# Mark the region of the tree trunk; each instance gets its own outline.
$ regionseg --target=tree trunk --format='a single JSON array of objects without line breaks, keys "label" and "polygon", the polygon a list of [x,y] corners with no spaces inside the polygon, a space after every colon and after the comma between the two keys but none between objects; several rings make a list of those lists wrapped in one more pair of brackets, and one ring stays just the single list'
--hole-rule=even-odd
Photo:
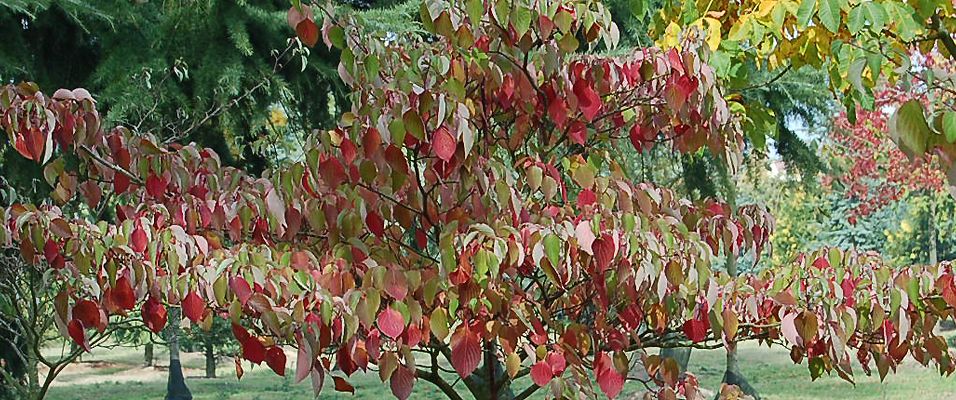
[{"label": "tree trunk", "polygon": [[205,364],[206,378],[216,378],[216,356],[214,351],[214,347],[208,333],[204,335],[205,359]]},{"label": "tree trunk", "polygon": [[511,380],[504,369],[503,365],[498,359],[496,355],[496,343],[486,343],[483,353],[483,365],[463,381],[476,400],[511,400],[515,399],[515,395],[511,387]]},{"label": "tree trunk", "polygon": [[153,366],[154,358],[154,350],[153,343],[146,343],[144,346],[144,367],[148,367]]},{"label": "tree trunk", "polygon": [[[755,388],[751,386],[740,370],[737,355],[737,342],[731,342],[726,347],[726,367],[722,382],[738,386],[746,395],[751,396],[757,400],[761,399]],[[727,192],[727,202],[731,209],[732,214],[736,215],[738,211],[736,200],[736,185],[725,165],[721,164],[721,173]],[[729,275],[733,277],[738,277],[737,259],[735,254],[727,252],[726,268]]]},{"label": "tree trunk", "polygon": [[936,265],[938,262],[937,243],[938,237],[936,226],[937,207],[936,196],[932,195],[929,196],[930,210],[928,221],[929,229],[928,235],[929,237],[929,265]]},{"label": "tree trunk", "polygon": [[167,327],[167,341],[169,348],[169,355],[170,361],[167,388],[166,400],[192,400],[191,393],[186,385],[180,360],[179,347],[179,339],[181,315],[181,310],[177,307],[171,307],[169,310],[169,323]]}]

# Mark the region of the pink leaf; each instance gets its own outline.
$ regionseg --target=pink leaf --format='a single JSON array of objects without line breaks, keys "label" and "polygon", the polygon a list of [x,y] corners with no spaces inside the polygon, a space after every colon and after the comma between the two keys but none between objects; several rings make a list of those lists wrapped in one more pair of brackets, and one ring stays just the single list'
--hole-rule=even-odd
[{"label": "pink leaf", "polygon": [[457,143],[455,139],[445,127],[441,125],[435,132],[432,139],[432,146],[436,156],[446,162],[450,161],[454,155],[457,147]]},{"label": "pink leaf", "polygon": [[552,369],[545,360],[541,360],[531,367],[531,376],[534,383],[538,386],[545,386],[552,380],[553,376]]},{"label": "pink leaf", "polygon": [[392,339],[398,338],[405,331],[405,322],[403,316],[396,310],[390,307],[388,307],[378,314],[377,323],[380,331]]},{"label": "pink leaf", "polygon": [[252,291],[250,286],[248,282],[243,278],[239,276],[235,276],[230,281],[230,286],[233,291],[236,295],[242,305],[245,305],[246,303],[252,295]]},{"label": "pink leaf", "polygon": [[624,376],[616,370],[611,359],[607,354],[602,352],[595,359],[594,365],[595,367],[595,375],[598,381],[599,386],[606,396],[613,399],[621,392],[624,382]]},{"label": "pink leaf", "polygon": [[299,344],[298,354],[296,360],[296,366],[295,383],[298,383],[305,379],[310,373],[312,369],[313,361],[311,353],[304,344]]}]

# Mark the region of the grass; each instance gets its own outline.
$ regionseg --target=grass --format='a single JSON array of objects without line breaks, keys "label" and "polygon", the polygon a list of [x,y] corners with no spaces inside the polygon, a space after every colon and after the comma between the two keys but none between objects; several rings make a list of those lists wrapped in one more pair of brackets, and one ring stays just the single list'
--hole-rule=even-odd
[{"label": "grass", "polygon": [[[941,377],[934,369],[921,367],[913,361],[906,361],[895,375],[890,375],[882,384],[877,376],[867,377],[858,367],[855,386],[841,380],[835,376],[825,376],[812,383],[805,365],[793,365],[786,350],[778,347],[769,349],[748,343],[740,346],[739,355],[742,371],[766,400],[853,399],[870,399],[927,400],[956,398],[956,385],[951,377]],[[140,349],[111,349],[94,353],[85,360],[107,361],[104,367],[87,369],[63,376],[51,390],[49,400],[85,400],[89,399],[118,400],[162,399],[165,393],[165,371],[156,371],[138,381],[123,381],[124,372],[135,371],[142,373]],[[278,377],[265,367],[256,367],[247,371],[240,381],[236,380],[231,362],[222,364],[219,369],[220,378],[208,379],[195,377],[203,367],[203,359],[197,355],[184,356],[184,366],[188,369],[187,382],[196,400],[273,400],[312,399],[311,388],[307,381],[293,385],[291,376]],[[724,354],[722,350],[696,351],[692,354],[689,369],[697,375],[703,388],[717,389],[723,373]],[[393,398],[387,385],[381,383],[375,373],[364,374],[358,373],[349,380],[356,388],[356,395],[333,392],[330,380],[320,399],[341,399],[370,398],[383,400]],[[426,382],[418,381],[412,399],[438,399],[443,398],[435,388]],[[620,398],[630,398],[642,388],[637,384],[629,384]],[[168,355],[157,347],[156,360],[164,360]],[[528,385],[527,380],[518,382],[514,385],[520,389]],[[544,399],[544,391],[539,391],[534,398]],[[289,376],[295,370],[290,366],[288,370]],[[467,392],[459,382],[463,395]]]}]

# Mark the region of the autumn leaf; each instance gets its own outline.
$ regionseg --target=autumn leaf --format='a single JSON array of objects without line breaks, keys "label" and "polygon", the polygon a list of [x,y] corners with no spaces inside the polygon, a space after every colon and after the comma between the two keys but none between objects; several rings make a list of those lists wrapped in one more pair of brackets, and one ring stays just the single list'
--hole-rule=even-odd
[{"label": "autumn leaf", "polygon": [[405,331],[405,321],[401,314],[396,310],[390,307],[387,307],[380,312],[377,318],[377,324],[382,333],[393,339],[397,339]]},{"label": "autumn leaf", "polygon": [[478,336],[465,325],[461,325],[452,337],[451,346],[451,362],[453,367],[463,379],[468,376],[477,368],[481,358],[481,349]]},{"label": "autumn leaf", "polygon": [[203,313],[205,309],[205,303],[195,291],[190,291],[181,303],[184,315],[194,323],[195,323],[203,319]]},{"label": "autumn leaf", "polygon": [[285,352],[279,346],[273,346],[268,349],[265,356],[265,361],[270,368],[279,376],[285,376],[286,358]]},{"label": "autumn leaf", "polygon": [[448,130],[448,129],[442,126],[437,129],[433,135],[431,143],[436,156],[446,162],[450,161],[453,157],[456,151],[457,143],[455,139]]}]

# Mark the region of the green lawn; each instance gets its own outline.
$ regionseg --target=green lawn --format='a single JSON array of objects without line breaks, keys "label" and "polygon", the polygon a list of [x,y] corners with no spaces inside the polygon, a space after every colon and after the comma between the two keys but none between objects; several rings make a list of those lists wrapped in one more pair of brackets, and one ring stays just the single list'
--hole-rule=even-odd
[{"label": "green lawn", "polygon": [[[867,377],[859,370],[855,387],[834,376],[811,382],[805,365],[793,365],[786,350],[779,348],[759,348],[749,343],[740,347],[741,368],[767,400],[840,399],[889,399],[912,400],[956,399],[956,377],[940,377],[934,370],[923,368],[911,361],[901,366],[897,374],[889,376],[886,382],[880,383],[878,377]],[[141,360],[138,349],[112,349],[99,351],[86,357],[87,361],[107,361],[94,368],[82,367],[61,378],[51,391],[49,398],[53,400],[119,400],[162,399],[165,388],[165,372],[142,368],[138,364]],[[199,378],[204,361],[196,355],[188,355],[184,361],[187,372],[187,382],[196,400],[227,399],[234,400],[311,399],[311,389],[307,381],[294,385],[290,377],[283,378],[275,375],[267,368],[261,366],[247,372],[240,382],[236,380],[232,363],[221,364],[219,371],[221,378],[213,379]],[[691,356],[690,369],[699,377],[703,387],[713,389],[718,388],[723,370],[724,354],[722,350],[696,351]],[[320,398],[326,399],[376,398],[384,400],[392,397],[387,386],[379,382],[376,374],[355,374],[351,380],[357,390],[355,396],[333,392],[330,382]],[[441,398],[439,392],[427,383],[422,381],[416,385],[413,399]],[[634,384],[625,388],[625,395],[640,391],[639,385]],[[158,349],[156,356],[158,360],[165,360],[166,354]],[[519,388],[527,385],[527,381],[518,383]],[[543,393],[539,392],[538,399],[543,398]],[[631,398],[623,395],[619,398]],[[289,374],[293,373],[290,365]]]}]

